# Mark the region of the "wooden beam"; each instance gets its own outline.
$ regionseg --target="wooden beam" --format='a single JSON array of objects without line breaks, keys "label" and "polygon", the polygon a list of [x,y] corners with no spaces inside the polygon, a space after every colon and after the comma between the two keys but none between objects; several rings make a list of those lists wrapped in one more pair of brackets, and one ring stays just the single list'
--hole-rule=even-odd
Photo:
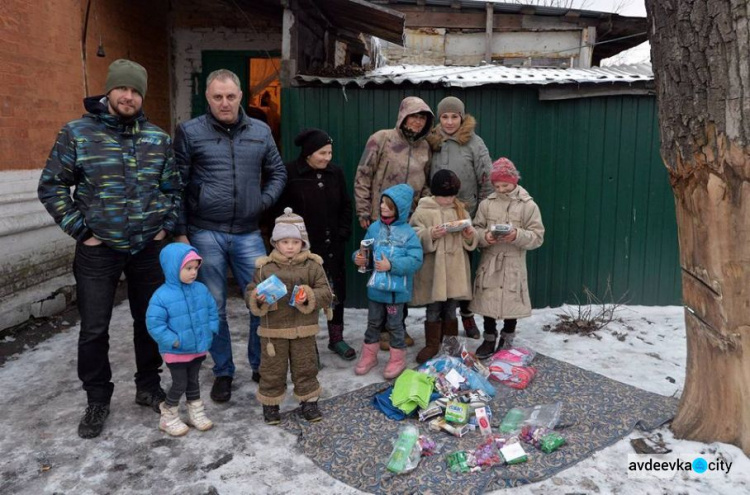
[{"label": "wooden beam", "polygon": [[280,82],[283,87],[291,87],[293,79],[296,75],[297,68],[298,38],[296,22],[296,17],[291,7],[288,4],[284,9],[282,21],[282,55],[280,75]]}]

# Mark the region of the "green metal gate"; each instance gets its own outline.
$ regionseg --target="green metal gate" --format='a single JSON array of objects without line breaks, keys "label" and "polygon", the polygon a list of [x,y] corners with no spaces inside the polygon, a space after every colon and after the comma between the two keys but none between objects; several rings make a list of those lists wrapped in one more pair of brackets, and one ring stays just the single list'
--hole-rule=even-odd
[{"label": "green metal gate", "polygon": [[[602,296],[609,280],[615,299],[626,293],[630,304],[655,305],[680,304],[681,296],[674,200],[660,156],[655,97],[645,96],[612,96],[540,102],[536,88],[525,86],[486,86],[461,90],[399,86],[373,88],[307,87],[285,89],[282,94],[282,137],[285,161],[293,159],[298,151],[293,144],[294,135],[305,126],[326,129],[334,139],[334,161],[344,168],[350,187],[366,140],[375,130],[394,127],[400,101],[409,94],[421,97],[434,109],[441,98],[451,94],[464,100],[467,111],[478,119],[477,133],[485,140],[493,159],[506,155],[520,168],[522,184],[539,204],[546,229],[545,244],[528,256],[530,295],[535,307],[555,306],[582,298],[583,286]],[[348,305],[360,307],[366,305],[365,277],[348,265]],[[352,252],[364,233],[357,224],[348,248]]]}]

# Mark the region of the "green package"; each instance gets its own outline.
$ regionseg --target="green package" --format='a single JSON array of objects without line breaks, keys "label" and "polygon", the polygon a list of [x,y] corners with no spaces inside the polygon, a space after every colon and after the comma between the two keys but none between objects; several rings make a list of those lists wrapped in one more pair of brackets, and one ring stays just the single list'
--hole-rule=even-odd
[{"label": "green package", "polygon": [[565,443],[565,438],[555,432],[550,432],[542,437],[540,441],[540,446],[541,450],[545,453],[550,453],[555,451]]}]

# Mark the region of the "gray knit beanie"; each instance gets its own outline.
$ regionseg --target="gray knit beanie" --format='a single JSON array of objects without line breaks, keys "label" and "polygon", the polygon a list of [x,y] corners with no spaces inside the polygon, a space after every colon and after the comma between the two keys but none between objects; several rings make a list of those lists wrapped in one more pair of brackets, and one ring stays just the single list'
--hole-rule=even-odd
[{"label": "gray knit beanie", "polygon": [[443,114],[448,112],[452,113],[456,113],[460,115],[461,119],[463,119],[465,115],[465,107],[463,102],[458,98],[451,96],[449,96],[440,101],[437,108],[437,112],[438,118]]},{"label": "gray knit beanie", "polygon": [[310,246],[309,239],[305,224],[303,219],[300,215],[294,214],[292,208],[286,207],[283,214],[276,218],[274,228],[272,232],[271,243],[276,248],[276,242],[285,238],[289,238],[300,239],[303,243],[302,251],[309,250]]},{"label": "gray knit beanie", "polygon": [[118,59],[110,64],[105,85],[105,91],[107,95],[112,89],[120,87],[130,87],[138,91],[144,99],[146,95],[147,85],[147,72],[145,68],[136,62],[124,59]]}]

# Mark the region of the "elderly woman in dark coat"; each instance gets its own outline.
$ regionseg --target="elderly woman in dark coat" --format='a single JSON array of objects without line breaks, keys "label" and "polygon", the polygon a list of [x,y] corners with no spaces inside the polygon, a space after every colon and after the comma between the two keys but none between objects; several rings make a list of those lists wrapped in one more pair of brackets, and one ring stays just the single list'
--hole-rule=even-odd
[{"label": "elderly woman in dark coat", "polygon": [[343,318],[346,293],[345,261],[344,254],[345,244],[351,234],[353,215],[352,202],[342,169],[331,162],[333,141],[327,133],[319,129],[305,129],[299,133],[293,142],[302,149],[297,159],[286,164],[287,170],[287,181],[285,189],[276,206],[280,212],[286,207],[291,207],[294,212],[302,216],[307,227],[312,252],[322,257],[324,261],[324,268],[336,297],[333,309],[333,318],[328,322],[329,348],[345,360],[353,360],[357,353],[343,339],[344,325]]}]

